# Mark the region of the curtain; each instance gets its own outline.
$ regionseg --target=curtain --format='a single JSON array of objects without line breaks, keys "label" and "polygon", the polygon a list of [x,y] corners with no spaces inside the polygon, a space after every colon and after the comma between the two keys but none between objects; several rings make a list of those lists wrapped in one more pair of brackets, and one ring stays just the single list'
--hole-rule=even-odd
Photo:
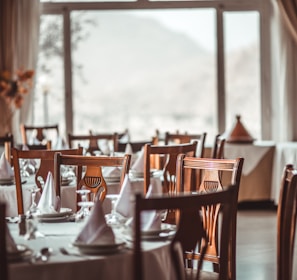
[{"label": "curtain", "polygon": [[[297,102],[297,85],[296,81],[297,73],[297,31],[293,27],[297,28],[297,10],[294,3],[294,0],[276,0],[279,2],[273,2],[274,6],[272,18],[272,27],[273,41],[271,42],[272,50],[272,54],[271,58],[272,64],[272,95],[273,105],[272,103],[273,117],[272,121],[273,129],[273,140],[278,142],[289,141],[297,141],[297,112],[296,108]],[[289,8],[289,12],[285,10]]]},{"label": "curtain", "polygon": [[[40,5],[39,0],[32,0],[28,1],[20,0],[0,0],[0,71],[6,70],[14,74],[18,68],[28,69],[35,69],[36,67],[38,51],[38,45],[40,13]],[[13,133],[15,141],[20,143],[20,137],[19,126],[21,122],[26,123],[30,121],[31,101],[33,98],[33,91],[27,95],[24,103],[21,109],[14,112],[13,118],[11,119],[10,109],[1,98],[0,101],[1,118],[0,125],[0,134],[5,134],[7,131]]]}]

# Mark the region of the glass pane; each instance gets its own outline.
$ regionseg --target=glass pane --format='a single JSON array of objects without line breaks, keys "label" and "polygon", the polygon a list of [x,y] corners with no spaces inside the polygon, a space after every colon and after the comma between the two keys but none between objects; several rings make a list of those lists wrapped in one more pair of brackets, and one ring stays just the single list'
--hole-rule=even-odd
[{"label": "glass pane", "polygon": [[226,71],[226,118],[227,129],[231,129],[236,121],[235,116],[241,114],[241,120],[246,128],[253,137],[259,140],[261,137],[261,119],[260,74],[260,53],[259,44],[260,20],[259,12],[224,12],[224,23]]},{"label": "glass pane", "polygon": [[[132,141],[148,139],[155,134],[155,130],[166,131],[174,131],[198,133],[204,131],[208,133],[207,140],[212,144],[214,136],[217,132],[216,115],[216,99],[215,32],[215,15],[213,9],[121,11],[72,12],[71,17],[73,26],[78,30],[82,30],[75,25],[89,23],[80,36],[76,36],[73,32],[72,44],[78,43],[73,50],[74,114],[74,127],[75,133],[86,133],[90,129],[100,132],[105,131],[123,131],[126,127],[130,130]],[[74,38],[80,38],[79,42]]]},{"label": "glass pane", "polygon": [[59,15],[44,15],[41,17],[40,36],[40,49],[36,74],[36,86],[34,98],[33,123],[35,125],[44,125],[59,124],[60,131],[63,133],[65,129],[64,97],[64,74],[63,51],[63,18]]}]

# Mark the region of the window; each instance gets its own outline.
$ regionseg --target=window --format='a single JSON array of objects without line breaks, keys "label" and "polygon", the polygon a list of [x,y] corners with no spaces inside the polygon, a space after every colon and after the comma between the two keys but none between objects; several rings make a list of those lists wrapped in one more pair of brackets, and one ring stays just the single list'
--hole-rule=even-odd
[{"label": "window", "polygon": [[[235,121],[235,114],[241,114],[243,122],[254,137],[258,139],[262,137],[261,116],[261,97],[265,92],[260,75],[264,62],[260,52],[260,34],[266,34],[261,29],[268,25],[261,25],[263,18],[258,2],[242,1],[239,5],[221,1],[225,5],[220,5],[214,1],[204,2],[194,1],[190,2],[172,1],[168,10],[168,2],[151,2],[147,4],[121,1],[116,4],[109,3],[75,3],[63,4],[64,9],[57,3],[44,3],[44,13],[56,14],[70,20],[71,29],[64,29],[63,34],[66,38],[72,38],[68,48],[64,46],[64,52],[71,52],[72,63],[68,68],[66,63],[65,87],[71,83],[73,103],[67,102],[65,117],[68,123],[65,130],[77,133],[87,133],[90,128],[96,131],[122,131],[126,128],[130,129],[133,140],[141,140],[152,136],[157,128],[162,131],[208,132],[207,142],[212,143],[214,135],[230,129]],[[51,90],[60,96],[60,103],[67,99],[67,94],[55,87],[63,85],[63,70],[53,65],[51,60],[47,60],[47,64],[62,82],[51,84]],[[219,51],[218,46],[222,46],[223,52]],[[152,5],[153,9],[149,9],[147,5]],[[43,107],[38,106],[36,112]],[[64,67],[62,62],[59,67]]]}]

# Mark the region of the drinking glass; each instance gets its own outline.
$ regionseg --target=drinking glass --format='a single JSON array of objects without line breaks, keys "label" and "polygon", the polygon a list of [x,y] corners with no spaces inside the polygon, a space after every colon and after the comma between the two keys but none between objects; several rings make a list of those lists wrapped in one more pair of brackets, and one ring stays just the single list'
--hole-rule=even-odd
[{"label": "drinking glass", "polygon": [[107,224],[115,226],[121,224],[121,220],[115,209],[115,204],[119,196],[118,194],[110,194],[106,195],[106,198],[109,198],[111,201],[111,213],[106,215],[106,220]]},{"label": "drinking glass", "polygon": [[90,192],[90,190],[83,189],[75,191],[79,194],[80,194],[81,200],[82,201],[78,202],[78,206],[80,206],[80,210],[76,213],[75,219],[77,222],[86,219],[90,214],[90,209],[94,204],[94,202],[88,200],[88,195]]},{"label": "drinking glass", "polygon": [[31,201],[32,199],[31,205],[29,208],[29,209],[26,214],[26,233],[24,237],[25,239],[29,240],[39,238],[44,236],[38,229],[38,220],[37,216],[38,214],[38,210],[36,202],[36,194],[41,190],[36,186],[30,190],[31,194]]}]

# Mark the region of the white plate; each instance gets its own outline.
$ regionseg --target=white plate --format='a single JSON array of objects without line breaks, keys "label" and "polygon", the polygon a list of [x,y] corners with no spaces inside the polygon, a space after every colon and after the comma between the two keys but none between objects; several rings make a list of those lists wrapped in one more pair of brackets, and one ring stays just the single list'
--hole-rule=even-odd
[{"label": "white plate", "polygon": [[67,221],[70,216],[71,215],[66,215],[68,216],[58,217],[38,217],[38,220],[41,222],[45,222],[49,223],[54,222],[62,222]]},{"label": "white plate", "polygon": [[159,236],[161,232],[162,233],[167,232],[174,231],[176,230],[176,226],[171,224],[163,223],[161,224],[161,229],[156,229],[143,231],[141,232],[142,236]]},{"label": "white plate", "polygon": [[0,178],[0,183],[1,185],[10,184],[14,183],[14,178],[13,177],[11,178]]},{"label": "white plate", "polygon": [[61,185],[63,186],[67,186],[71,184],[70,183],[74,180],[70,178],[63,178],[61,181]]},{"label": "white plate", "polygon": [[110,176],[105,176],[104,178],[106,182],[120,182],[120,176],[112,176],[108,177]]},{"label": "white plate", "polygon": [[17,244],[17,247],[18,251],[16,252],[12,252],[7,254],[8,256],[8,261],[11,262],[15,262],[23,260],[26,260],[31,258],[34,252],[34,251],[25,245],[21,244]]},{"label": "white plate", "polygon": [[121,250],[125,247],[125,242],[121,241],[118,241],[114,244],[104,244],[100,245],[92,244],[85,244],[77,242],[74,242],[72,245],[78,248],[81,253],[84,254],[95,255],[106,254],[110,254],[115,253]]},{"label": "white plate", "polygon": [[36,217],[40,218],[59,218],[64,217],[64,218],[73,214],[73,213],[72,209],[68,208],[62,208],[61,207],[60,212],[54,213],[49,213],[41,214]]}]

